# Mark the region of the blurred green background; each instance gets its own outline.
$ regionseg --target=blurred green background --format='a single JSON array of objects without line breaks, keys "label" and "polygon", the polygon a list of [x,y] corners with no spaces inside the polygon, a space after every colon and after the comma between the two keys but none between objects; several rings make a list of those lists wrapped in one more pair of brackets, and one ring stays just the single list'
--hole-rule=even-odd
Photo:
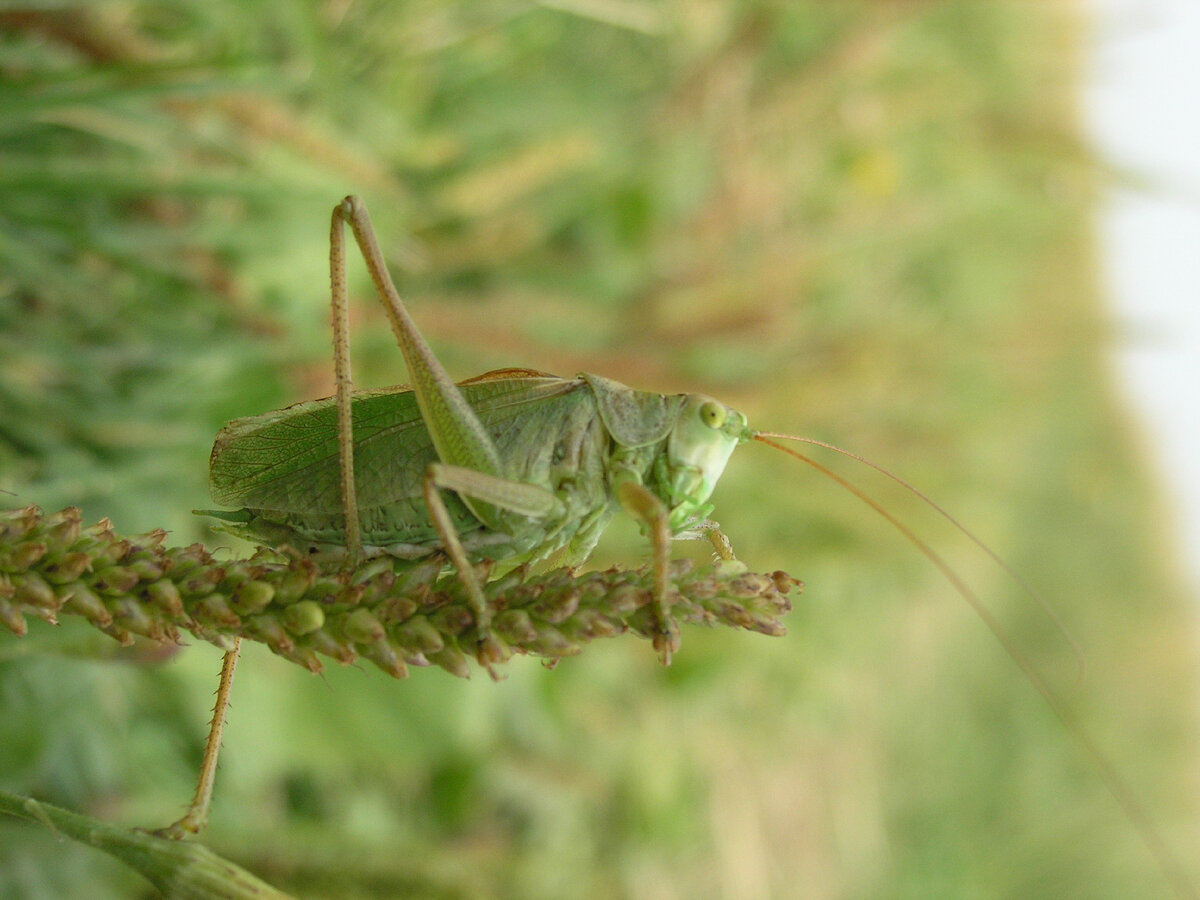
[{"label": "blurred green background", "polygon": [[[644,389],[705,391],[746,412],[755,426],[833,440],[904,474],[960,516],[1049,598],[1088,657],[1082,684],[1067,642],[998,568],[891,484],[835,460],[959,568],[1113,758],[1167,841],[1185,856],[1200,839],[1195,631],[1136,436],[1115,397],[1106,354],[1112,338],[1097,296],[1092,223],[1105,173],[1080,141],[1076,107],[1081,19],[1073,1],[461,0],[457,2],[126,1],[0,9],[0,483],[9,505],[77,506],[128,533],[166,526],[175,542],[228,546],[188,512],[208,504],[205,483],[210,440],[224,420],[331,393],[327,283],[328,213],[347,192],[366,198],[403,295],[450,372],[463,378],[502,365],[600,373]],[[662,670],[645,641],[611,640],[553,670],[515,659],[501,685],[423,670],[398,683],[371,669],[331,669],[319,679],[252,646],[240,668],[207,844],[303,898],[670,898],[1167,897],[1169,886],[1095,771],[986,629],[925,559],[853,497],[769,448],[753,445],[737,453],[715,496],[718,518],[753,569],[785,568],[808,583],[783,639],[687,628],[675,665]],[[25,639],[0,634],[0,785],[112,821],[156,827],[174,819],[190,795],[221,654],[204,644],[163,659],[118,650],[82,625],[34,627]],[[149,897],[149,888],[105,857],[20,822],[0,821],[0,897]],[[355,259],[355,373],[361,387],[405,381],[404,366]],[[595,561],[642,562],[646,551],[633,526],[617,525]]]}]

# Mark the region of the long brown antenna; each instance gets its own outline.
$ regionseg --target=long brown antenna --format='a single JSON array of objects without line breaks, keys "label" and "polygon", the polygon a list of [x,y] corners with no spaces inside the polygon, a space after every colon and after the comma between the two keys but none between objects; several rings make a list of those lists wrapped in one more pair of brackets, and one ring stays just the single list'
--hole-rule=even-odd
[{"label": "long brown antenna", "polygon": [[871,460],[853,452],[817,439],[766,431],[755,433],[764,438],[786,439],[824,448],[854,460],[875,470],[913,494],[978,547],[1018,585],[1030,599],[1034,601],[1070,646],[1076,659],[1079,681],[1084,681],[1086,674],[1086,658],[1077,642],[1050,603],[1040,594],[1004,559],[995,552],[991,547],[959,521],[955,516],[922,491],[903,478]]},{"label": "long brown antenna", "polygon": [[799,441],[832,450],[871,467],[907,488],[936,510],[985,551],[1037,599],[1057,624],[1057,619],[1045,604],[1006,563],[941,507],[907,482],[878,465],[855,454],[819,440],[771,432],[755,432],[754,439],[806,463],[863,501],[908,539],[943,575],[971,607],[1050,708],[1066,730],[1095,765],[1105,786],[1124,812],[1159,866],[1177,896],[1197,900],[1200,896],[1186,871],[1154,825],[1145,808],[1090,732],[1042,677],[1027,656],[1018,647],[997,619],[959,575],[937,552],[866,492],[810,457],[771,438]]}]

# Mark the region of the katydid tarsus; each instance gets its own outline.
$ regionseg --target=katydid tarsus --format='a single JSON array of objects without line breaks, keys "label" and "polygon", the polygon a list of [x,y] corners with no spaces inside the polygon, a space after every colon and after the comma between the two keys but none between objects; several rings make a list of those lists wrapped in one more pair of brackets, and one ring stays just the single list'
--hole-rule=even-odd
[{"label": "katydid tarsus", "polygon": [[[709,498],[735,446],[754,439],[808,463],[849,490],[892,524],[932,562],[977,613],[1087,754],[1180,896],[1196,896],[1189,879],[1108,757],[957,573],[933,549],[867,494],[804,454],[776,442],[780,439],[809,443],[849,456],[900,483],[990,555],[1053,619],[1050,609],[1000,557],[945,510],[907,482],[868,460],[817,440],[751,429],[744,415],[703,394],[666,395],[636,390],[593,374],[562,378],[527,369],[503,369],[455,384],[421,336],[392,282],[363,203],[352,195],[334,208],[329,236],[336,395],[229,423],[215,440],[210,467],[212,499],[236,512],[207,511],[226,529],[261,543],[290,546],[349,569],[370,557],[391,557],[397,566],[441,552],[462,583],[474,607],[474,655],[488,670],[504,653],[489,631],[490,611],[479,584],[480,571],[499,573],[558,554],[565,565],[577,565],[587,558],[612,515],[621,508],[639,521],[650,543],[655,576],[656,649],[667,664],[680,640],[669,610],[669,541],[706,536],[721,557],[734,559],[730,543],[711,520]],[[354,393],[350,369],[344,231],[350,226],[406,362],[412,385]],[[177,837],[195,833],[205,824],[224,712],[239,648],[228,651],[199,786],[187,814],[164,832]]]}]

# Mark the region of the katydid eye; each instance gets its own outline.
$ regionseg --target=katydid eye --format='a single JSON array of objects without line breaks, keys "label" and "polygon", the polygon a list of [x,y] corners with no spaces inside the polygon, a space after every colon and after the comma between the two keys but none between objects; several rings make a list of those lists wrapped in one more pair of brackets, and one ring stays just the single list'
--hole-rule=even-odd
[{"label": "katydid eye", "polygon": [[716,429],[720,428],[725,422],[727,415],[727,409],[721,404],[712,400],[708,400],[702,404],[699,410],[699,414],[701,421],[711,428]]}]

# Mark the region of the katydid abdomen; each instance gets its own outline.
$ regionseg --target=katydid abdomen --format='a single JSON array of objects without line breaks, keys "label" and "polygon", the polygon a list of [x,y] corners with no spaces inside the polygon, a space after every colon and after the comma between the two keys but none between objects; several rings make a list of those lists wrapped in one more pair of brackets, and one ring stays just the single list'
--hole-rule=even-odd
[{"label": "katydid abdomen", "polygon": [[[446,495],[446,506],[468,552],[507,562],[541,558],[578,539],[589,548],[612,512],[603,470],[611,441],[597,416],[595,399],[583,380],[514,372],[461,384],[461,392],[484,423],[503,459],[509,478],[550,488],[564,504],[560,515],[509,535],[491,533],[454,494]],[[291,543],[297,549],[329,552],[345,546],[337,435],[336,398],[328,398],[229,423],[216,438],[210,462],[210,488],[215,502],[243,507],[231,529],[260,543]],[[355,393],[352,406],[355,446],[355,481],[362,537],[368,555],[422,556],[439,549],[438,537],[422,496],[421,481],[427,467],[438,458],[412,392],[407,386]]]}]

